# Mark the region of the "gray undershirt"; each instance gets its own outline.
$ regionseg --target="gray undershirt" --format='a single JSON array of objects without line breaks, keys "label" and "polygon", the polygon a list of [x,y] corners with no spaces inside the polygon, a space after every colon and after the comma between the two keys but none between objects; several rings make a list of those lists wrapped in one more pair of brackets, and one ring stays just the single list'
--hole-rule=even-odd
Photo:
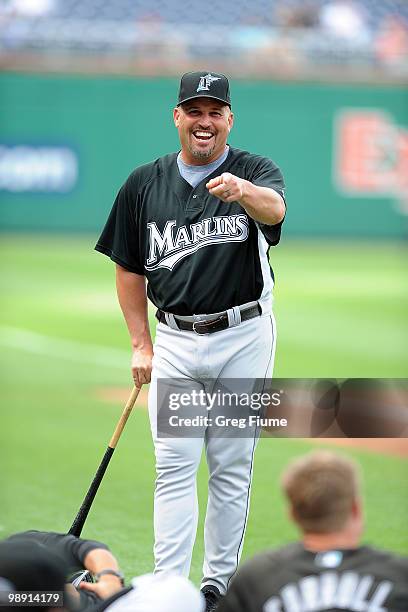
[{"label": "gray undershirt", "polygon": [[221,156],[213,162],[205,165],[187,165],[181,158],[181,151],[178,155],[177,160],[179,171],[182,177],[194,188],[206,177],[213,173],[226,159],[230,148],[226,146],[225,150]]}]

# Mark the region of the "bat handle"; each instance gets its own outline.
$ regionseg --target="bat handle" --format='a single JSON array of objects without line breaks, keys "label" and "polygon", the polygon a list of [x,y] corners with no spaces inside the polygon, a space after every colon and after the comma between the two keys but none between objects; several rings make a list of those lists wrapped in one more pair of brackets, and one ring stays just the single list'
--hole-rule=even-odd
[{"label": "bat handle", "polygon": [[140,387],[134,387],[128,400],[121,416],[118,422],[109,444],[109,448],[115,449],[118,441],[121,435],[123,430],[132,410],[140,391]]},{"label": "bat handle", "polygon": [[80,536],[82,529],[90,510],[91,506],[107,468],[115,449],[110,447],[108,447],[100,464],[83,502],[79,511],[68,533],[69,535]]}]

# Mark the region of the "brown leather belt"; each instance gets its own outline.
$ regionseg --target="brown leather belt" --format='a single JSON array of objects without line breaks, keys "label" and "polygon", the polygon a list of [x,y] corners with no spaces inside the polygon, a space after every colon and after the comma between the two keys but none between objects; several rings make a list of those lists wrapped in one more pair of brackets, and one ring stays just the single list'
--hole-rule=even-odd
[{"label": "brown leather belt", "polygon": [[[211,320],[201,321],[186,321],[181,319],[174,315],[174,319],[179,329],[185,331],[193,331],[200,335],[210,334],[230,328],[227,312],[223,312],[215,318]],[[260,316],[262,310],[259,304],[240,310],[241,322]],[[168,326],[164,311],[158,309],[156,313],[156,317],[158,321]]]}]

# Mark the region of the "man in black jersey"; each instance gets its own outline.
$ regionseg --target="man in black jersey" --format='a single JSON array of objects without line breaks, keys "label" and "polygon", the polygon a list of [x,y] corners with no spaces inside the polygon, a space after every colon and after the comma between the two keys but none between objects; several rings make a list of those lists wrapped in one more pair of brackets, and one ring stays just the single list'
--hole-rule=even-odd
[{"label": "man in black jersey", "polygon": [[[123,576],[120,571],[117,561],[106,545],[98,541],[81,539],[72,535],[32,530],[11,535],[0,543],[0,602],[3,606],[7,601],[7,588],[11,593],[25,591],[65,591],[65,596],[57,605],[70,609],[83,610],[96,603],[99,599],[108,597],[123,588]],[[65,587],[69,575],[84,569],[88,570],[98,581],[97,585],[90,585],[88,590],[77,591],[69,584]],[[97,591],[97,596],[91,591]],[[51,597],[50,604],[54,601]]]},{"label": "man in black jersey", "polygon": [[[23,612],[26,608],[18,605],[22,594],[31,593],[30,597],[35,598],[37,593],[48,594],[43,606],[39,595],[32,601],[38,611],[61,612],[102,612],[106,610],[117,612],[202,612],[205,604],[203,597],[187,579],[181,576],[157,576],[146,574],[131,579],[130,585],[126,587],[116,559],[105,544],[97,541],[81,539],[74,536],[52,532],[32,531],[16,533],[0,543],[0,609],[6,612],[15,610]],[[86,568],[96,582],[80,582],[78,591],[73,586],[72,573]],[[83,577],[84,572],[80,572],[75,584]]]},{"label": "man in black jersey", "polygon": [[289,514],[301,531],[302,538],[301,542],[289,545],[279,550],[260,554],[243,565],[231,582],[231,586],[219,606],[219,612],[303,612],[347,610],[351,612],[400,612],[408,610],[408,559],[372,547],[359,545],[364,523],[357,468],[352,461],[329,451],[318,451],[294,461],[283,474],[282,485],[289,503]]},{"label": "man in black jersey", "polygon": [[[155,496],[155,572],[188,575],[198,519],[196,473],[204,446],[210,473],[208,502],[205,526],[205,552],[202,586],[207,602],[207,610],[213,610],[236,570],[242,548],[248,513],[254,451],[258,435],[256,428],[245,438],[221,439],[204,421],[208,411],[204,404],[193,413],[201,420],[193,438],[177,434],[165,438],[157,428],[158,381],[177,379],[180,392],[202,392],[213,381],[216,385],[227,379],[263,379],[272,377],[276,335],[272,307],[273,276],[268,257],[270,246],[278,244],[285,212],[283,177],[278,167],[269,159],[230,147],[226,141],[234,123],[228,81],[224,75],[204,71],[185,74],[181,80],[178,102],[172,114],[182,149],[138,168],[129,177],[120,190],[96,248],[116,262],[118,298],[128,327],[133,349],[132,373],[136,386],[152,381],[149,393],[149,413],[155,449],[157,476]],[[148,298],[156,306],[158,323],[153,351],[147,314],[146,281]]]}]

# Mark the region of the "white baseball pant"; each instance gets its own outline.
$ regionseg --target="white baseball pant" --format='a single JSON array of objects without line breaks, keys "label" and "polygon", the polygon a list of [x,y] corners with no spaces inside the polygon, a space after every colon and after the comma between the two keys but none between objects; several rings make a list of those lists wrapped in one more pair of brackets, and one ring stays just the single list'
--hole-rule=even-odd
[{"label": "white baseball pant", "polygon": [[224,438],[214,435],[211,428],[202,428],[200,438],[165,438],[157,436],[157,382],[161,379],[177,379],[178,384],[185,382],[185,390],[202,389],[208,379],[232,378],[259,379],[271,379],[275,353],[276,327],[273,315],[265,314],[222,331],[201,336],[193,332],[176,330],[162,323],[158,323],[154,348],[152,379],[149,394],[149,413],[155,450],[157,474],[154,505],[155,559],[155,573],[171,572],[188,576],[198,521],[198,506],[196,484],[196,475],[204,446],[209,470],[208,499],[204,532],[205,550],[202,585],[212,584],[225,594],[230,579],[236,571],[241,555],[248,515],[254,454],[259,432],[250,438]]}]

